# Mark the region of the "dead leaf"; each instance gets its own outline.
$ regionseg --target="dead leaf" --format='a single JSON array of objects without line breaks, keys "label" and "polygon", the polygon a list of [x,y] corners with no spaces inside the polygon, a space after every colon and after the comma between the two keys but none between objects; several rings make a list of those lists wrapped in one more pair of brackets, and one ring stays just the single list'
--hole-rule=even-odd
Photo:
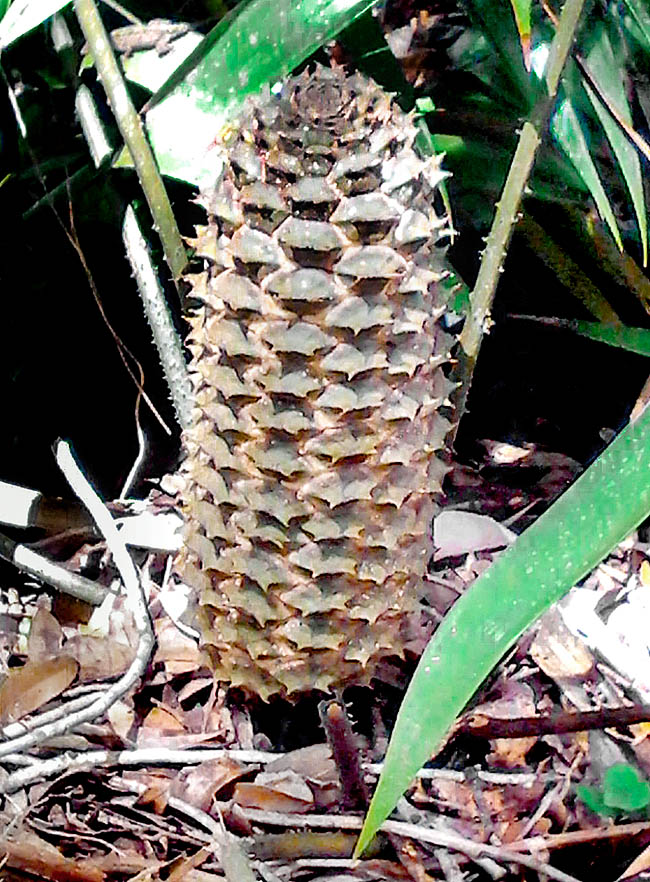
[{"label": "dead leaf", "polygon": [[222,759],[208,760],[195,767],[183,772],[175,778],[171,790],[171,795],[177,797],[190,804],[204,811],[208,812],[216,795],[229,784],[246,774],[246,769],[230,758],[226,757]]},{"label": "dead leaf", "polygon": [[250,862],[241,845],[235,837],[225,832],[218,840],[220,847],[220,862],[226,878],[226,882],[257,882],[257,879],[250,865]]},{"label": "dead leaf", "polygon": [[183,724],[178,720],[176,716],[166,709],[159,707],[154,707],[147,715],[142,724],[141,731],[148,730],[163,734],[176,733],[185,731]]},{"label": "dead leaf", "polygon": [[170,618],[165,617],[155,620],[154,627],[157,639],[157,648],[154,659],[154,663],[163,663],[169,676],[196,671],[201,667],[203,661],[201,652],[196,642],[183,634],[174,624]]},{"label": "dead leaf", "polygon": [[182,855],[171,863],[167,878],[167,882],[187,882],[189,873],[194,870],[199,866],[213,854],[213,848],[209,846],[204,846],[190,856]]},{"label": "dead leaf", "polygon": [[452,510],[441,512],[434,520],[433,530],[435,551],[434,561],[471,552],[492,549],[509,545],[514,541],[517,535],[490,517],[469,512]]},{"label": "dead leaf", "polygon": [[133,723],[135,714],[132,706],[129,706],[125,701],[118,700],[111,705],[106,714],[113,730],[124,742],[126,740]]},{"label": "dead leaf", "polygon": [[594,658],[585,643],[573,635],[566,625],[558,609],[553,607],[542,619],[536,636],[530,650],[530,655],[545,674],[556,681],[571,678],[585,679],[594,668]]},{"label": "dead leaf", "polygon": [[138,797],[137,804],[144,805],[151,805],[156,814],[162,815],[167,807],[170,793],[171,782],[169,778],[163,775],[154,775],[147,775],[147,789]]},{"label": "dead leaf", "polygon": [[87,682],[116,677],[125,672],[132,661],[134,652],[131,647],[112,640],[109,637],[79,634],[75,634],[66,641],[66,651],[75,657],[79,663],[79,682]]},{"label": "dead leaf", "polygon": [[641,583],[644,587],[650,586],[650,562],[647,560],[643,560],[640,567],[639,572],[639,576]]},{"label": "dead leaf", "polygon": [[23,828],[17,837],[3,840],[1,850],[4,855],[6,866],[26,872],[38,877],[56,882],[103,882],[106,875],[99,862],[89,857],[82,862],[63,856],[55,846]]},{"label": "dead leaf", "polygon": [[536,736],[529,737],[492,739],[490,743],[492,749],[486,758],[489,764],[498,768],[516,769],[526,766],[526,756],[538,740]]},{"label": "dead leaf", "polygon": [[314,802],[313,796],[304,780],[294,773],[288,771],[281,773],[267,773],[263,775],[258,775],[255,783],[240,783],[235,786],[234,798],[235,802],[244,807],[257,808],[269,811],[290,812],[305,812],[313,808]]},{"label": "dead leaf", "polygon": [[58,621],[46,608],[39,607],[32,619],[27,646],[27,655],[31,662],[47,661],[59,656],[63,644],[64,634]]},{"label": "dead leaf", "polygon": [[70,685],[77,675],[78,665],[74,659],[66,655],[44,661],[33,662],[29,661],[21,668],[12,669],[0,687],[0,720],[3,724],[15,721],[36,710],[58,695]]},{"label": "dead leaf", "polygon": [[290,770],[302,776],[308,781],[324,785],[338,784],[338,773],[329,746],[323,743],[292,750],[267,764],[266,773],[275,773]]},{"label": "dead leaf", "polygon": [[647,846],[632,862],[621,875],[617,878],[616,882],[620,882],[620,880],[628,879],[650,869],[650,846]]}]

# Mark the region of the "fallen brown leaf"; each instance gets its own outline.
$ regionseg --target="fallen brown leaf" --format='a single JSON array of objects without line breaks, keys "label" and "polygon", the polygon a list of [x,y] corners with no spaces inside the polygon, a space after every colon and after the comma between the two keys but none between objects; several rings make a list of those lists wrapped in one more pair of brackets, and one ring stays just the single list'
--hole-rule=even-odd
[{"label": "fallen brown leaf", "polygon": [[208,812],[216,795],[220,793],[226,786],[246,774],[247,770],[235,761],[226,757],[222,759],[208,760],[195,767],[182,772],[174,779],[171,790],[171,795],[177,797],[190,804],[204,811]]},{"label": "fallen brown leaf", "polygon": [[65,690],[73,681],[77,675],[78,663],[68,655],[62,656],[45,661],[27,662],[23,667],[11,669],[7,677],[0,687],[0,722],[4,724],[15,721],[36,710]]},{"label": "fallen brown leaf", "polygon": [[314,805],[313,795],[305,782],[294,773],[288,772],[272,773],[266,776],[266,780],[260,775],[255,783],[240,783],[236,785],[234,795],[235,802],[244,807],[257,808],[270,811],[299,813],[309,811]]},{"label": "fallen brown leaf", "polygon": [[60,654],[64,638],[63,630],[55,617],[45,608],[39,607],[33,617],[31,623],[27,646],[27,653],[29,661],[36,662],[49,660]]},{"label": "fallen brown leaf", "polygon": [[88,858],[81,863],[74,859],[64,857],[56,847],[29,831],[21,828],[19,836],[4,839],[0,848],[0,855],[3,855],[7,866],[56,882],[103,882],[105,875],[101,860]]}]

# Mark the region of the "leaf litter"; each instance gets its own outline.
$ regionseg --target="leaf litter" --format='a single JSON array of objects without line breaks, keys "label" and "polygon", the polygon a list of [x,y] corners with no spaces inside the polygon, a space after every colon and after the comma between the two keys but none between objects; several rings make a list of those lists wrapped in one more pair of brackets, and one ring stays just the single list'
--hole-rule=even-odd
[{"label": "leaf litter", "polygon": [[[632,705],[633,685],[604,659],[594,634],[575,636],[567,610],[578,592],[586,593],[603,627],[627,605],[637,611],[650,586],[649,545],[635,537],[624,542],[561,606],[550,611],[502,662],[431,767],[423,770],[393,816],[421,831],[422,839],[381,835],[366,861],[350,860],[362,816],[343,809],[342,777],[312,704],[254,706],[215,686],[195,641],[165,609],[169,552],[133,550],[152,615],[158,645],[138,688],[112,706],[106,718],[34,750],[26,761],[35,769],[22,786],[12,785],[20,766],[6,758],[0,786],[13,792],[2,808],[3,850],[7,867],[46,878],[114,880],[140,875],[189,879],[330,879],[335,880],[426,879],[441,873],[451,879],[500,877],[508,864],[481,866],[480,859],[436,847],[425,840],[440,830],[474,844],[535,854],[541,866],[555,854],[565,856],[591,840],[604,850],[617,834],[607,835],[607,820],[576,796],[577,787],[605,788],[616,764],[627,763],[643,781],[650,773],[647,723],[616,726],[616,713]],[[121,596],[109,593],[102,607],[79,609],[43,594],[22,608],[20,586],[2,587],[1,708],[6,735],[23,723],[119,676],[130,662],[137,639],[134,622]],[[455,534],[451,544],[441,543],[426,584],[419,613],[412,618],[409,663],[386,663],[372,702],[366,690],[348,690],[344,707],[352,720],[352,743],[368,785],[374,784],[395,703],[394,686],[403,686],[409,666],[446,610],[510,539],[510,532],[487,515],[463,510],[463,488],[468,482],[468,471],[452,477],[450,494],[457,510],[447,511],[437,535]],[[503,736],[503,726],[569,711],[586,714],[599,710],[613,722],[604,730]],[[99,540],[67,551],[69,561],[83,571],[84,559],[98,568],[98,583],[111,587],[117,576]],[[547,501],[544,483],[527,489],[525,499],[510,479],[492,494],[502,514]],[[629,861],[640,858],[632,843],[649,827],[644,809],[621,797],[619,801],[632,809],[619,812],[614,829],[629,830]],[[167,512],[174,503],[156,490],[149,501],[152,512]],[[547,456],[547,467],[564,475],[565,463]],[[531,451],[526,451],[505,467],[519,469]]]}]

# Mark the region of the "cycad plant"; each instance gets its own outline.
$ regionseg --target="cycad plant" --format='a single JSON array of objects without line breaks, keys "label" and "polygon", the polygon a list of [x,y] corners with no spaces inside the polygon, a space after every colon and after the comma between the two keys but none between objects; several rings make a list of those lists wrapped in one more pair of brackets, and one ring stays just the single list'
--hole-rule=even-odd
[{"label": "cycad plant", "polygon": [[[401,647],[401,621],[424,567],[432,505],[441,477],[437,456],[448,427],[440,413],[451,387],[440,367],[450,349],[437,320],[442,301],[436,245],[449,226],[434,197],[442,179],[437,159],[426,158],[437,139],[458,179],[458,217],[470,217],[483,235],[492,221],[476,286],[465,304],[457,285],[455,307],[466,314],[458,355],[460,382],[469,386],[502,264],[526,188],[569,213],[581,234],[600,241],[590,197],[618,247],[624,243],[601,173],[608,168],[610,192],[629,193],[635,222],[625,244],[642,264],[646,254],[646,221],[639,152],[648,150],[633,124],[648,96],[640,89],[632,106],[618,84],[650,51],[650,25],[642,0],[583,9],[579,0],[568,0],[559,19],[535,9],[532,42],[526,4],[516,4],[519,40],[508,8],[484,0],[467,2],[473,26],[459,35],[454,63],[472,71],[449,102],[467,129],[433,139],[423,120],[402,114],[382,89],[381,71],[400,77],[386,46],[377,45],[376,19],[366,19],[368,42],[341,38],[359,67],[372,68],[379,85],[335,70],[286,81],[290,72],[373,6],[370,2],[327,3],[250,0],[239,4],[181,64],[148,104],[147,127],[162,172],[201,185],[208,218],[191,247],[208,265],[187,277],[192,289],[193,414],[184,420],[187,453],[185,506],[189,526],[178,568],[197,594],[217,676],[265,696],[369,677],[378,658]],[[420,764],[436,747],[472,693],[526,626],[583,575],[650,511],[650,419],[642,414],[583,476],[459,601],[433,638],[406,697],[360,846],[365,846]],[[115,65],[90,0],[74,4],[150,204],[172,274],[178,279],[185,257]],[[591,310],[625,346],[633,338],[609,305],[588,286]],[[478,149],[471,128],[488,115],[505,135],[499,149],[484,134]],[[608,252],[609,267],[632,278],[631,259]],[[169,73],[167,60],[149,53],[159,81]],[[144,81],[135,56],[125,60],[126,74]],[[4,46],[21,33],[10,21],[0,33]],[[270,91],[243,111],[245,97],[272,86]],[[633,345],[647,352],[647,335],[638,328]],[[431,100],[419,100],[419,113],[432,112]],[[415,96],[405,87],[400,97],[407,107]],[[478,191],[483,192],[483,216],[476,210]],[[584,15],[595,16],[596,27],[584,27]]]}]

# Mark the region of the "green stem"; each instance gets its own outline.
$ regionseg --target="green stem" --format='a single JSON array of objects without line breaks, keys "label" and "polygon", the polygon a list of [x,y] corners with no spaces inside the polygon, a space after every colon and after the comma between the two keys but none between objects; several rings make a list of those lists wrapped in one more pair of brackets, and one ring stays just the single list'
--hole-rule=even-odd
[{"label": "green stem", "polygon": [[78,19],[118,124],[120,131],[129,150],[163,247],[166,259],[174,279],[178,279],[186,265],[187,259],[181,238],[166,191],[144,132],[140,118],[133,105],[106,31],[93,0],[75,0],[74,7]]},{"label": "green stem", "polygon": [[487,240],[475,286],[471,296],[470,308],[460,339],[460,348],[457,378],[460,382],[461,400],[457,402],[459,414],[463,412],[483,336],[490,323],[489,316],[498,282],[522,199],[543,134],[546,130],[557,92],[561,75],[573,41],[585,0],[566,0],[551,47],[545,76],[546,92],[537,102],[528,120],[523,125],[517,146]]}]

